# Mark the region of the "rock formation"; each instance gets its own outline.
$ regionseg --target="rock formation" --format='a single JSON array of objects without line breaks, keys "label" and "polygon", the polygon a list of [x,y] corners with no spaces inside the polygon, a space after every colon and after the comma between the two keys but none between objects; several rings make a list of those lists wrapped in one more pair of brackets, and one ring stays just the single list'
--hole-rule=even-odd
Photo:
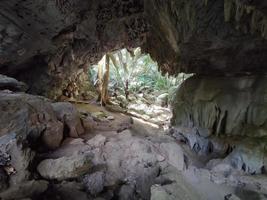
[{"label": "rock formation", "polygon": [[233,76],[223,77],[195,76],[185,81],[179,89],[173,105],[174,110],[173,124],[183,127],[199,128],[199,132],[204,131],[209,132],[208,135],[223,136],[221,135],[232,136],[236,135],[243,136],[261,137],[267,135],[266,120],[267,113],[266,106],[266,77],[262,76],[241,76],[237,77]]},{"label": "rock formation", "polygon": [[[0,0],[0,74],[0,132],[0,198],[5,199],[17,199],[26,198],[47,199],[56,194],[63,199],[74,199],[76,194],[83,199],[102,193],[103,199],[135,199],[180,198],[179,193],[189,194],[188,199],[215,199],[214,192],[206,196],[196,194],[191,188],[204,192],[201,183],[206,182],[211,190],[218,191],[218,199],[256,198],[263,198],[267,191],[265,174],[267,165],[266,148],[266,96],[267,48],[267,2],[257,0],[91,0]],[[172,121],[173,129],[171,133],[174,138],[139,138],[124,130],[131,127],[131,123],[121,124],[121,129],[112,128],[112,137],[107,140],[105,136],[76,141],[81,149],[75,150],[81,154],[58,156],[63,141],[67,136],[80,137],[86,131],[90,131],[101,127],[103,132],[111,127],[107,119],[96,121],[93,116],[85,115],[82,120],[77,110],[67,103],[55,103],[48,99],[58,99],[66,92],[73,96],[86,95],[80,84],[89,66],[98,62],[105,53],[124,48],[139,47],[145,52],[150,54],[158,62],[162,72],[176,75],[180,72],[197,74],[186,81],[178,90],[173,105],[174,116]],[[185,183],[182,177],[192,178],[193,173],[194,180]],[[68,168],[62,169],[64,162],[68,162]],[[221,184],[221,191],[212,183]],[[93,153],[93,157],[87,157],[85,153]],[[58,183],[53,179],[68,181]],[[107,122],[105,127],[101,126],[103,121]],[[55,150],[52,154],[46,153],[50,150]],[[231,188],[224,188],[223,183]],[[48,179],[50,184],[42,179]],[[73,144],[70,149],[77,147]]]},{"label": "rock formation", "polygon": [[67,85],[75,80],[80,71],[85,69],[91,64],[98,62],[105,53],[126,47],[130,48],[140,46],[158,62],[162,71],[171,74],[175,74],[182,71],[189,73],[207,74],[246,73],[261,73],[267,71],[265,66],[266,60],[266,5],[260,1],[230,0],[218,0],[214,1],[202,0],[169,0],[165,1],[157,0],[115,0],[95,1],[67,0],[31,1],[5,0],[0,2],[1,19],[0,24],[1,29],[0,73],[14,76],[28,84],[31,92],[55,98],[61,95],[62,91]]}]

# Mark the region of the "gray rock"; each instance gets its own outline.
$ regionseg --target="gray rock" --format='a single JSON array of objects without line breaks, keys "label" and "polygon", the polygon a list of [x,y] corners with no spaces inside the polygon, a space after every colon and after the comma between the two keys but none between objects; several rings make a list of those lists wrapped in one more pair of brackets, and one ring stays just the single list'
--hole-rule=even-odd
[{"label": "gray rock", "polygon": [[86,154],[81,154],[75,155],[68,157],[63,157],[56,159],[48,159],[44,160],[38,165],[37,169],[41,176],[44,178],[52,180],[54,179],[59,180],[63,180],[73,178],[77,178],[85,174],[89,171],[92,166],[92,155],[88,153],[84,153]]},{"label": "gray rock", "polygon": [[44,133],[42,135],[42,140],[46,147],[52,150],[53,150],[59,147],[60,146],[63,139],[63,128],[64,128],[62,123],[58,121],[54,121],[56,122],[48,122],[46,125],[46,129]]},{"label": "gray rock", "polygon": [[[256,76],[230,77],[221,77],[193,76],[185,81],[178,90],[173,107],[174,115],[173,114],[172,124],[178,126],[190,128],[199,128],[209,130],[215,135],[235,136],[234,135],[244,136],[244,135],[253,137],[267,135],[267,127],[264,125],[267,120],[267,107],[266,98],[258,98],[265,94],[267,81],[266,77],[260,79]],[[200,131],[200,135],[202,135],[204,131]],[[205,134],[204,135],[208,135],[211,133]]]},{"label": "gray rock", "polygon": [[163,106],[161,107],[166,107],[168,104],[169,94],[168,93],[164,93],[164,94],[159,95],[156,99],[155,103],[158,105]]},{"label": "gray rock", "polygon": [[0,197],[4,200],[9,200],[26,198],[30,197],[34,195],[38,195],[46,191],[48,187],[48,182],[43,180],[38,181],[34,180],[30,181],[24,182],[18,185],[15,185],[11,187],[7,190],[1,193],[0,192]]},{"label": "gray rock", "polygon": [[[95,154],[96,157],[100,157],[99,161],[104,158],[107,168],[105,181],[106,185],[113,185],[122,180],[128,183],[134,183],[138,177],[145,177],[152,173],[153,175],[153,168],[158,166],[157,153],[155,148],[152,142],[135,137],[130,134],[125,134],[122,132],[116,137],[105,143],[104,147],[100,150],[101,154]],[[142,188],[149,190],[148,183]],[[147,170],[144,169],[147,168]]]},{"label": "gray rock", "polygon": [[263,172],[262,170],[264,166],[264,160],[266,156],[264,154],[265,145],[265,141],[258,141],[258,139],[255,140],[251,139],[245,139],[239,144],[237,144],[235,149],[225,158],[223,162],[228,163],[234,168],[245,172],[251,174],[260,174]]},{"label": "gray rock", "polygon": [[[49,148],[50,144],[48,143],[49,139],[48,136],[53,138],[53,142],[58,141],[56,146],[58,146],[63,136],[63,130],[61,129],[62,125],[60,123],[57,119],[55,113],[52,108],[51,104],[48,99],[37,96],[30,95],[22,93],[7,93],[2,91],[0,94],[0,112],[2,113],[0,117],[0,136],[11,134],[15,134],[17,138],[21,141],[27,140],[30,145],[34,145],[43,134],[43,141]],[[52,126],[54,130],[59,130],[55,133],[56,137],[53,134]]]},{"label": "gray rock", "polygon": [[4,155],[3,159],[1,163],[1,167],[12,169],[12,172],[10,170],[10,174],[11,173],[15,172],[9,179],[9,184],[12,185],[16,185],[27,180],[28,180],[30,174],[28,170],[29,165],[33,158],[34,158],[35,154],[31,149],[22,145],[21,142],[26,140],[26,138],[20,137],[19,138],[17,134],[13,133],[14,134],[8,134],[1,137],[0,138],[0,151],[2,155]]},{"label": "gray rock", "polygon": [[83,134],[84,133],[84,129],[81,123],[81,121],[79,113],[76,109],[71,103],[63,102],[59,102],[57,103],[53,103],[52,106],[53,108],[56,113],[58,120],[59,120],[63,123],[66,124],[69,129],[69,133],[68,133],[70,137],[78,137],[78,136]]},{"label": "gray rock", "polygon": [[151,200],[177,200],[177,198],[166,191],[166,189],[165,189],[159,185],[153,185],[151,188]]},{"label": "gray rock", "polygon": [[86,192],[83,191],[83,188],[81,184],[77,182],[63,182],[60,184],[55,185],[55,189],[58,194],[59,192],[60,197],[65,200],[88,200],[91,198],[88,198]]},{"label": "gray rock", "polygon": [[94,131],[97,126],[97,123],[92,116],[89,115],[87,116],[82,117],[82,124],[87,134],[88,133],[92,131]]},{"label": "gray rock", "polygon": [[121,187],[118,195],[120,200],[131,200],[138,199],[135,196],[135,187],[132,185],[125,185],[121,186]]},{"label": "gray rock", "polygon": [[210,139],[200,136],[195,128],[193,129],[191,129],[191,131],[184,132],[180,133],[183,135],[185,141],[195,153],[202,155],[207,155],[211,153],[212,153],[210,147],[211,149],[211,144]]},{"label": "gray rock", "polygon": [[7,189],[8,185],[8,177],[5,171],[3,170],[5,169],[0,168],[0,192],[1,192],[6,189]]},{"label": "gray rock", "polygon": [[83,179],[83,182],[86,189],[91,195],[96,195],[101,192],[103,191],[105,183],[104,184],[105,176],[104,172],[100,171],[99,171],[92,174],[85,175]]},{"label": "gray rock", "polygon": [[139,169],[141,171],[137,171],[133,177],[135,177],[135,180],[129,179],[128,178],[128,183],[130,184],[134,184],[135,186],[135,193],[136,193],[144,199],[149,199],[150,197],[150,192],[149,188],[153,185],[156,178],[160,172],[160,167],[157,165],[154,166],[149,164],[146,167],[145,165],[143,170]]},{"label": "gray rock", "polygon": [[184,158],[184,154],[182,149],[177,143],[173,142],[167,142],[169,143],[164,143],[160,144],[160,147],[161,151],[166,157],[167,162],[173,166],[178,170],[183,170],[185,167]]},{"label": "gray rock", "polygon": [[97,135],[93,138],[87,141],[87,144],[92,147],[101,147],[102,145],[102,148],[107,140],[107,139],[106,137],[101,135],[100,133],[99,135]]},{"label": "gray rock", "polygon": [[201,127],[197,127],[196,129],[198,134],[202,137],[206,138],[210,136],[212,133],[212,131],[206,128]]},{"label": "gray rock", "polygon": [[16,185],[18,185],[25,181],[29,180],[30,174],[29,169],[28,169],[30,164],[32,161],[36,153],[29,148],[25,148],[22,146],[16,143],[14,143],[8,152],[11,157],[10,166],[12,166],[13,169],[14,167],[15,172],[10,178],[9,182],[11,186]]},{"label": "gray rock", "polygon": [[234,194],[229,194],[225,196],[225,200],[242,200]]},{"label": "gray rock", "polygon": [[16,92],[25,92],[28,88],[26,84],[22,82],[16,80],[16,79],[9,77],[0,74],[0,90],[10,90]]}]

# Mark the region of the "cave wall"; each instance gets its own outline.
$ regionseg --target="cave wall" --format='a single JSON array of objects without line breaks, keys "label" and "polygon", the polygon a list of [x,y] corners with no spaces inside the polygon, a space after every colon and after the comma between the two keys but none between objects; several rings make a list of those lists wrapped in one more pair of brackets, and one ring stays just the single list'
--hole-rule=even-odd
[{"label": "cave wall", "polygon": [[30,85],[30,92],[44,95],[55,99],[66,86],[77,78],[77,72],[82,70],[86,73],[89,66],[98,62],[105,53],[125,47],[131,48],[132,47],[141,46],[144,41],[147,30],[147,25],[144,18],[144,4],[143,0],[107,0],[103,1],[65,0],[39,0],[35,1],[29,0],[24,1],[16,0],[2,0],[0,4],[0,73],[12,76],[24,81]]},{"label": "cave wall", "polygon": [[264,1],[256,0],[252,1],[242,0],[108,0],[101,1],[66,0],[1,0],[0,5],[0,73],[15,77],[29,84],[29,92],[55,98],[59,96],[64,88],[77,79],[82,70],[86,74],[89,66],[98,62],[105,53],[123,48],[131,48],[141,46],[143,51],[149,53],[158,62],[163,73],[176,74],[180,72],[193,73],[209,76],[224,76],[230,74],[252,75],[266,73],[267,53],[267,7]]},{"label": "cave wall", "polygon": [[142,46],[144,51],[150,53],[155,60],[159,62],[161,69],[172,74],[183,72],[205,74],[217,73],[265,72],[266,55],[267,21],[266,3],[259,1],[233,0],[113,0],[96,1],[68,0],[27,0],[23,1],[17,0],[1,0],[0,5],[0,72],[10,75],[14,75],[23,72],[25,68],[34,68],[35,58],[39,57],[49,67],[46,71],[49,75],[60,76],[59,74],[67,73],[71,74],[75,69],[95,63],[107,52],[126,47],[133,47]]},{"label": "cave wall", "polygon": [[223,136],[246,136],[261,137],[267,135],[267,76],[242,76],[220,77],[198,76],[193,76],[185,81],[178,90],[173,106],[174,110],[173,111],[174,115],[172,121],[173,125],[187,128],[198,129],[202,131],[206,131],[208,135]]},{"label": "cave wall", "polygon": [[231,0],[178,0],[180,1],[170,0],[166,1],[160,0],[147,0],[146,13],[154,17],[146,18],[151,25],[150,34],[147,40],[146,47],[147,51],[150,52],[153,58],[158,61],[163,71],[173,74],[180,72],[203,74],[215,74],[238,73],[250,72],[257,73],[266,72],[266,56],[267,52],[266,37],[267,39],[266,3],[259,1]]}]

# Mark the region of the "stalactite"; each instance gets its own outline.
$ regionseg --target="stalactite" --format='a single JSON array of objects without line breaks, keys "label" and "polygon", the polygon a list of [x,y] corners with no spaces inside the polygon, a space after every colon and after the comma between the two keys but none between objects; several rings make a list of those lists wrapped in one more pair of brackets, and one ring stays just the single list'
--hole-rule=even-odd
[{"label": "stalactite", "polygon": [[231,12],[233,7],[233,3],[232,0],[224,0],[224,13],[225,21],[228,22],[230,21],[231,17]]},{"label": "stalactite", "polygon": [[235,15],[235,19],[238,23],[240,21],[244,13],[244,11],[245,7],[238,1],[240,0],[236,0],[236,10]]},{"label": "stalactite", "polygon": [[[248,33],[249,32],[252,34],[259,33],[263,38],[267,39],[267,17],[260,11],[255,8],[256,7],[244,5],[240,0],[224,0],[224,12],[225,22],[230,22],[231,19],[233,14],[235,15],[234,19],[235,19],[237,29],[242,29],[244,33]],[[244,17],[251,17],[251,21],[249,26],[242,24],[242,18]]]},{"label": "stalactite", "polygon": [[186,8],[185,6],[186,10],[185,8],[186,12],[186,18],[189,26],[191,30],[194,30],[196,22],[195,20],[196,16],[195,18],[196,14],[195,16],[195,9],[193,5],[191,4],[193,3],[186,3]]},{"label": "stalactite", "polygon": [[261,33],[263,38],[267,39],[267,18],[265,17],[262,21],[261,29]]},{"label": "stalactite", "polygon": [[257,29],[257,25],[259,18],[259,13],[256,11],[255,10],[252,14],[251,21],[251,26],[250,24],[251,28],[251,33],[255,33]]}]

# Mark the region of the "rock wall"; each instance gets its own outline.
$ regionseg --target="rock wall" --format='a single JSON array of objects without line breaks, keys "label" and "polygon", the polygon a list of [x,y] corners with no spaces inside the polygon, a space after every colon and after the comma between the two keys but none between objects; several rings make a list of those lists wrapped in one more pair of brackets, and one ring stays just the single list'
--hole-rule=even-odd
[{"label": "rock wall", "polygon": [[243,76],[217,77],[195,76],[185,81],[178,90],[174,106],[174,116],[172,122],[173,124],[184,127],[197,128],[201,130],[206,129],[210,135],[228,135],[267,136],[267,128],[266,124],[267,118],[267,101],[266,96],[267,92],[266,88],[267,84],[267,78],[264,76]]},{"label": "rock wall", "polygon": [[105,53],[125,47],[141,46],[144,41],[147,30],[147,26],[144,19],[144,4],[143,0],[133,0],[122,1],[120,0],[110,1],[56,0],[50,0],[46,1],[40,0],[34,1],[30,0],[22,1],[16,0],[6,1],[0,1],[0,15],[2,16],[0,20],[0,73],[14,76],[30,85],[30,92],[42,94],[53,98],[57,95],[52,92],[56,90],[64,89],[64,85],[68,84],[69,79],[73,79],[79,70],[88,68],[92,64],[97,63]]},{"label": "rock wall", "polygon": [[162,71],[171,74],[182,72],[213,75],[217,74],[262,73],[266,73],[267,49],[267,20],[266,3],[259,1],[231,0],[148,0],[106,0],[102,1],[64,0],[27,0],[23,1],[17,0],[1,0],[0,5],[0,73],[12,76],[22,81],[27,82],[30,87],[29,92],[41,94],[54,98],[68,83],[69,78],[74,79],[78,71],[86,68],[100,60],[105,53],[123,48],[129,48],[141,46],[144,51],[151,54],[154,59],[158,62]]},{"label": "rock wall", "polygon": [[197,154],[201,156],[212,158],[205,167],[217,172],[219,171],[228,174],[232,174],[236,170],[242,173],[254,175],[255,174],[266,174],[267,160],[267,100],[266,96],[267,92],[267,78],[265,75],[259,76],[223,76],[215,77],[195,75],[184,82],[178,90],[173,107],[173,115],[172,124],[175,128],[171,132],[174,137],[185,143]]},{"label": "rock wall", "polygon": [[266,41],[267,34],[266,33],[266,4],[258,1],[222,0],[169,0],[165,1],[161,0],[147,0],[146,12],[148,16],[154,16],[146,18],[151,26],[149,38],[147,38],[146,49],[159,64],[164,72],[168,72],[174,74],[180,72],[204,74],[217,74],[236,73],[253,72],[257,73],[266,71]]}]

